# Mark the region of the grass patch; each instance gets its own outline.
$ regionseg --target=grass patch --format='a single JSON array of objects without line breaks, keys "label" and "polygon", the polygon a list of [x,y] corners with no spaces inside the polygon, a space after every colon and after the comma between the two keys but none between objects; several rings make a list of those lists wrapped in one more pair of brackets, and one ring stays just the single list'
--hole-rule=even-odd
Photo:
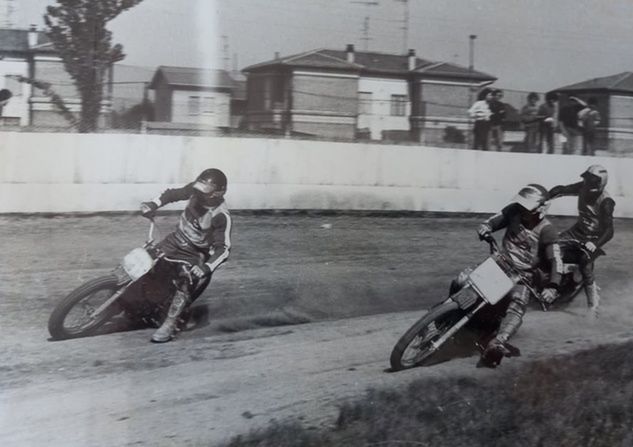
[{"label": "grass patch", "polygon": [[362,400],[342,405],[335,427],[317,431],[307,430],[294,421],[235,438],[226,445],[230,447],[320,447],[341,446],[358,447],[451,446],[608,447],[633,445],[633,342],[623,344],[602,346],[598,348],[496,371],[484,379],[454,378],[416,381],[405,388],[393,390],[370,390]]}]

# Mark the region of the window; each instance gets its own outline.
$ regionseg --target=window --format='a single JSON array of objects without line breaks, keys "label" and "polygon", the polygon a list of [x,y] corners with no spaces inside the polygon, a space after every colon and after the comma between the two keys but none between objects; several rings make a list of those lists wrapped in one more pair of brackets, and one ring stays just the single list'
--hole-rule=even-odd
[{"label": "window", "polygon": [[188,101],[188,114],[193,116],[201,114],[200,113],[201,104],[200,101],[200,97],[198,96],[189,96]]},{"label": "window", "polygon": [[405,116],[406,112],[407,96],[405,95],[391,95],[391,116]]},{"label": "window", "polygon": [[359,114],[372,114],[372,92],[358,92],[359,104],[359,111],[358,109]]},{"label": "window", "polygon": [[210,115],[215,113],[215,98],[213,97],[203,97],[202,100],[202,104],[201,113],[204,115]]}]

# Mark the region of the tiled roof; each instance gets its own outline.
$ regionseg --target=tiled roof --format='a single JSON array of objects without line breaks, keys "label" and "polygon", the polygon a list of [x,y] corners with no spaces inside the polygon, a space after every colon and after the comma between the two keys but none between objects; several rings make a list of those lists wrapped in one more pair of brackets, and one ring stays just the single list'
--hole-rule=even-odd
[{"label": "tiled roof", "polygon": [[567,91],[590,90],[594,90],[598,89],[603,90],[609,90],[631,92],[633,93],[633,72],[623,72],[618,74],[604,77],[596,78],[573,84],[557,89],[555,90],[562,92]]},{"label": "tiled roof", "polygon": [[186,67],[160,66],[156,71],[151,83],[150,88],[155,89],[160,75],[164,77],[166,84],[173,86],[199,87],[214,88],[223,88],[232,89],[234,86],[234,81],[225,70],[209,69]]},{"label": "tiled roof", "polygon": [[429,65],[418,68],[415,72],[441,76],[450,76],[488,80],[495,80],[496,77],[486,73],[470,69],[456,64],[444,62],[437,63],[433,63]]},{"label": "tiled roof", "polygon": [[[354,62],[347,62],[347,50],[317,49],[295,55],[274,59],[247,67],[242,71],[249,72],[268,67],[278,66],[297,67],[308,67],[345,70],[349,71],[394,74],[409,74],[409,55],[402,55],[374,52],[354,51]],[[419,73],[445,77],[450,76],[486,80],[495,80],[495,77],[479,71],[471,71],[467,68],[448,63],[431,61],[415,57],[415,72]]]}]

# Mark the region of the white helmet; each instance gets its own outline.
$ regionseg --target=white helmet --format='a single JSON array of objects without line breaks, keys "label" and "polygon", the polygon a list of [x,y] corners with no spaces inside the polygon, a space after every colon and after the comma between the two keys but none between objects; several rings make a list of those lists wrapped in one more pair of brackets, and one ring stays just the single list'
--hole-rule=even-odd
[{"label": "white helmet", "polygon": [[601,193],[605,188],[607,184],[608,180],[608,174],[607,170],[603,166],[595,164],[590,166],[586,171],[581,174],[581,176],[591,192]]},{"label": "white helmet", "polygon": [[527,211],[532,214],[538,214],[539,219],[544,219],[550,204],[548,191],[542,186],[538,184],[528,184],[519,191],[516,196],[512,199],[512,203],[516,203],[518,204]]}]

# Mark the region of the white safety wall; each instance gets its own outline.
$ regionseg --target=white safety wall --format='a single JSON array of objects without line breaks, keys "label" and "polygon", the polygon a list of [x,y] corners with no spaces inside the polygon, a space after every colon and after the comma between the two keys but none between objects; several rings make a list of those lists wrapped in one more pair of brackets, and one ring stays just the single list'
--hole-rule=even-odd
[{"label": "white safety wall", "polygon": [[[53,134],[0,132],[0,213],[125,211],[137,209],[140,202],[157,196],[164,188],[184,185],[206,167],[218,167],[225,171],[229,179],[228,203],[232,209],[302,209],[391,210],[464,212],[494,212],[502,208],[523,184],[534,182],[547,186],[578,181],[580,173],[593,163],[600,163],[610,170],[609,190],[617,202],[616,216],[633,218],[633,159],[487,152],[426,147],[324,142],[283,139],[181,137],[173,136],[110,134]],[[576,213],[574,199],[566,198],[554,202],[551,213],[572,215]]]}]

